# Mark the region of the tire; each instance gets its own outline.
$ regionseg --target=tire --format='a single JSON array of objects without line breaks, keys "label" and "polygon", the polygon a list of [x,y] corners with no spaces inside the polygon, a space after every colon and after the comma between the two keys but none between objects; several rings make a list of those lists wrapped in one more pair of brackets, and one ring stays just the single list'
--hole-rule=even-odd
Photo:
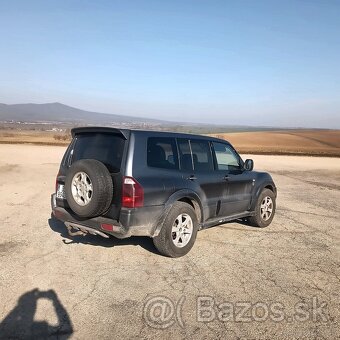
[{"label": "tire", "polygon": [[[74,162],[68,171],[65,182],[65,189],[66,199],[72,211],[81,217],[88,218],[101,215],[109,209],[113,198],[113,184],[112,179],[108,170],[104,164],[94,159],[85,159]],[[79,191],[75,183],[79,186]]]},{"label": "tire", "polygon": [[[192,206],[183,202],[175,202],[168,212],[165,218],[159,234],[153,238],[153,242],[158,251],[163,255],[174,258],[186,255],[192,248],[196,239],[198,228],[198,222],[196,212]],[[174,232],[173,227],[177,226],[180,219],[186,226],[193,226],[184,229],[188,232],[178,238],[179,232]],[[191,229],[191,235],[189,239],[189,229]],[[179,246],[174,243],[182,244]],[[178,231],[181,227],[177,227]]]},{"label": "tire", "polygon": [[[260,194],[256,203],[254,213],[255,211],[255,215],[248,218],[249,224],[256,227],[263,228],[269,226],[272,221],[274,217],[276,208],[276,198],[274,193],[269,189],[264,188]],[[269,217],[268,218],[268,214],[264,214],[265,210],[264,208],[264,211],[261,207],[264,203],[265,198],[269,198],[266,203],[270,202],[271,199],[271,205],[267,205],[271,207],[271,212]],[[267,213],[269,212],[268,210]]]}]

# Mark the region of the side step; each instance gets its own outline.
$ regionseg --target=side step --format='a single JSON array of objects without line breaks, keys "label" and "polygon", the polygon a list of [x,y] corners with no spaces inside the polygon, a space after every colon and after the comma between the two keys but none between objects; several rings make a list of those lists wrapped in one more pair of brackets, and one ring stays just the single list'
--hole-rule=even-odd
[{"label": "side step", "polygon": [[204,229],[205,229],[218,225],[228,222],[236,220],[242,218],[252,216],[254,215],[254,212],[248,211],[247,211],[227,217],[219,218],[214,218],[209,220],[205,222],[200,224],[200,226],[199,230]]},{"label": "side step", "polygon": [[[102,232],[95,229],[74,223],[65,221],[64,223],[66,227],[68,230],[68,234],[71,236],[77,236],[79,235],[84,236],[88,234],[97,235],[99,235],[105,238],[109,238],[110,237],[106,234]],[[77,230],[74,232],[71,230],[73,229]]]}]

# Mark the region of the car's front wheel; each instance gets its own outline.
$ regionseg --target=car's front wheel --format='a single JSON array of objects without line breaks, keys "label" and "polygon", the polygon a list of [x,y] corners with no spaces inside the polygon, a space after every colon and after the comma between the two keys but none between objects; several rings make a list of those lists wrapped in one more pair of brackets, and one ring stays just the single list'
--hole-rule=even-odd
[{"label": "car's front wheel", "polygon": [[248,220],[251,225],[262,228],[267,227],[273,220],[276,208],[276,197],[273,191],[269,189],[265,188],[260,194],[256,203],[254,212],[255,212],[254,216],[249,217]]},{"label": "car's front wheel", "polygon": [[162,227],[159,234],[153,238],[153,241],[155,246],[161,254],[171,257],[180,257],[188,253],[193,246],[197,236],[198,224],[196,213],[192,206],[187,203],[181,202],[175,202],[166,216]]}]

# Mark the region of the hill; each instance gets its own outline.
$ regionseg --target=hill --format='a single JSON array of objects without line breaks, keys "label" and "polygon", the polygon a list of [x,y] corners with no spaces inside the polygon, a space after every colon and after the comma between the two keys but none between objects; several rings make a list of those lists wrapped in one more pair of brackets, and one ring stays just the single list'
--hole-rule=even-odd
[{"label": "hill", "polygon": [[129,123],[134,122],[138,123],[159,124],[165,124],[169,122],[153,119],[112,114],[94,112],[83,110],[59,103],[31,104],[33,103],[23,104],[15,104],[9,105],[0,103],[0,121],[7,121],[36,122],[34,123],[43,122],[74,123],[85,124],[96,124]]}]

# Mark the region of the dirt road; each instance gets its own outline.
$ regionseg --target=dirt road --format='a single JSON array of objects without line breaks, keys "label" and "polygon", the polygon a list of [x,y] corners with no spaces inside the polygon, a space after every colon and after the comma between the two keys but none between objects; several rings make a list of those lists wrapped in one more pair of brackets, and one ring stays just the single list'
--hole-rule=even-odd
[{"label": "dirt road", "polygon": [[230,223],[200,232],[195,246],[187,256],[177,259],[170,259],[157,255],[150,238],[133,238],[124,240],[106,239],[94,236],[70,238],[62,224],[50,219],[50,195],[54,188],[55,177],[64,148],[23,145],[0,145],[0,260],[0,337],[13,336],[24,337],[50,334],[52,338],[92,339],[97,338],[195,338],[312,339],[321,338],[334,339],[340,337],[340,159],[278,156],[253,156],[256,169],[270,170],[279,189],[277,214],[271,226],[265,229],[256,229],[237,223]]}]

